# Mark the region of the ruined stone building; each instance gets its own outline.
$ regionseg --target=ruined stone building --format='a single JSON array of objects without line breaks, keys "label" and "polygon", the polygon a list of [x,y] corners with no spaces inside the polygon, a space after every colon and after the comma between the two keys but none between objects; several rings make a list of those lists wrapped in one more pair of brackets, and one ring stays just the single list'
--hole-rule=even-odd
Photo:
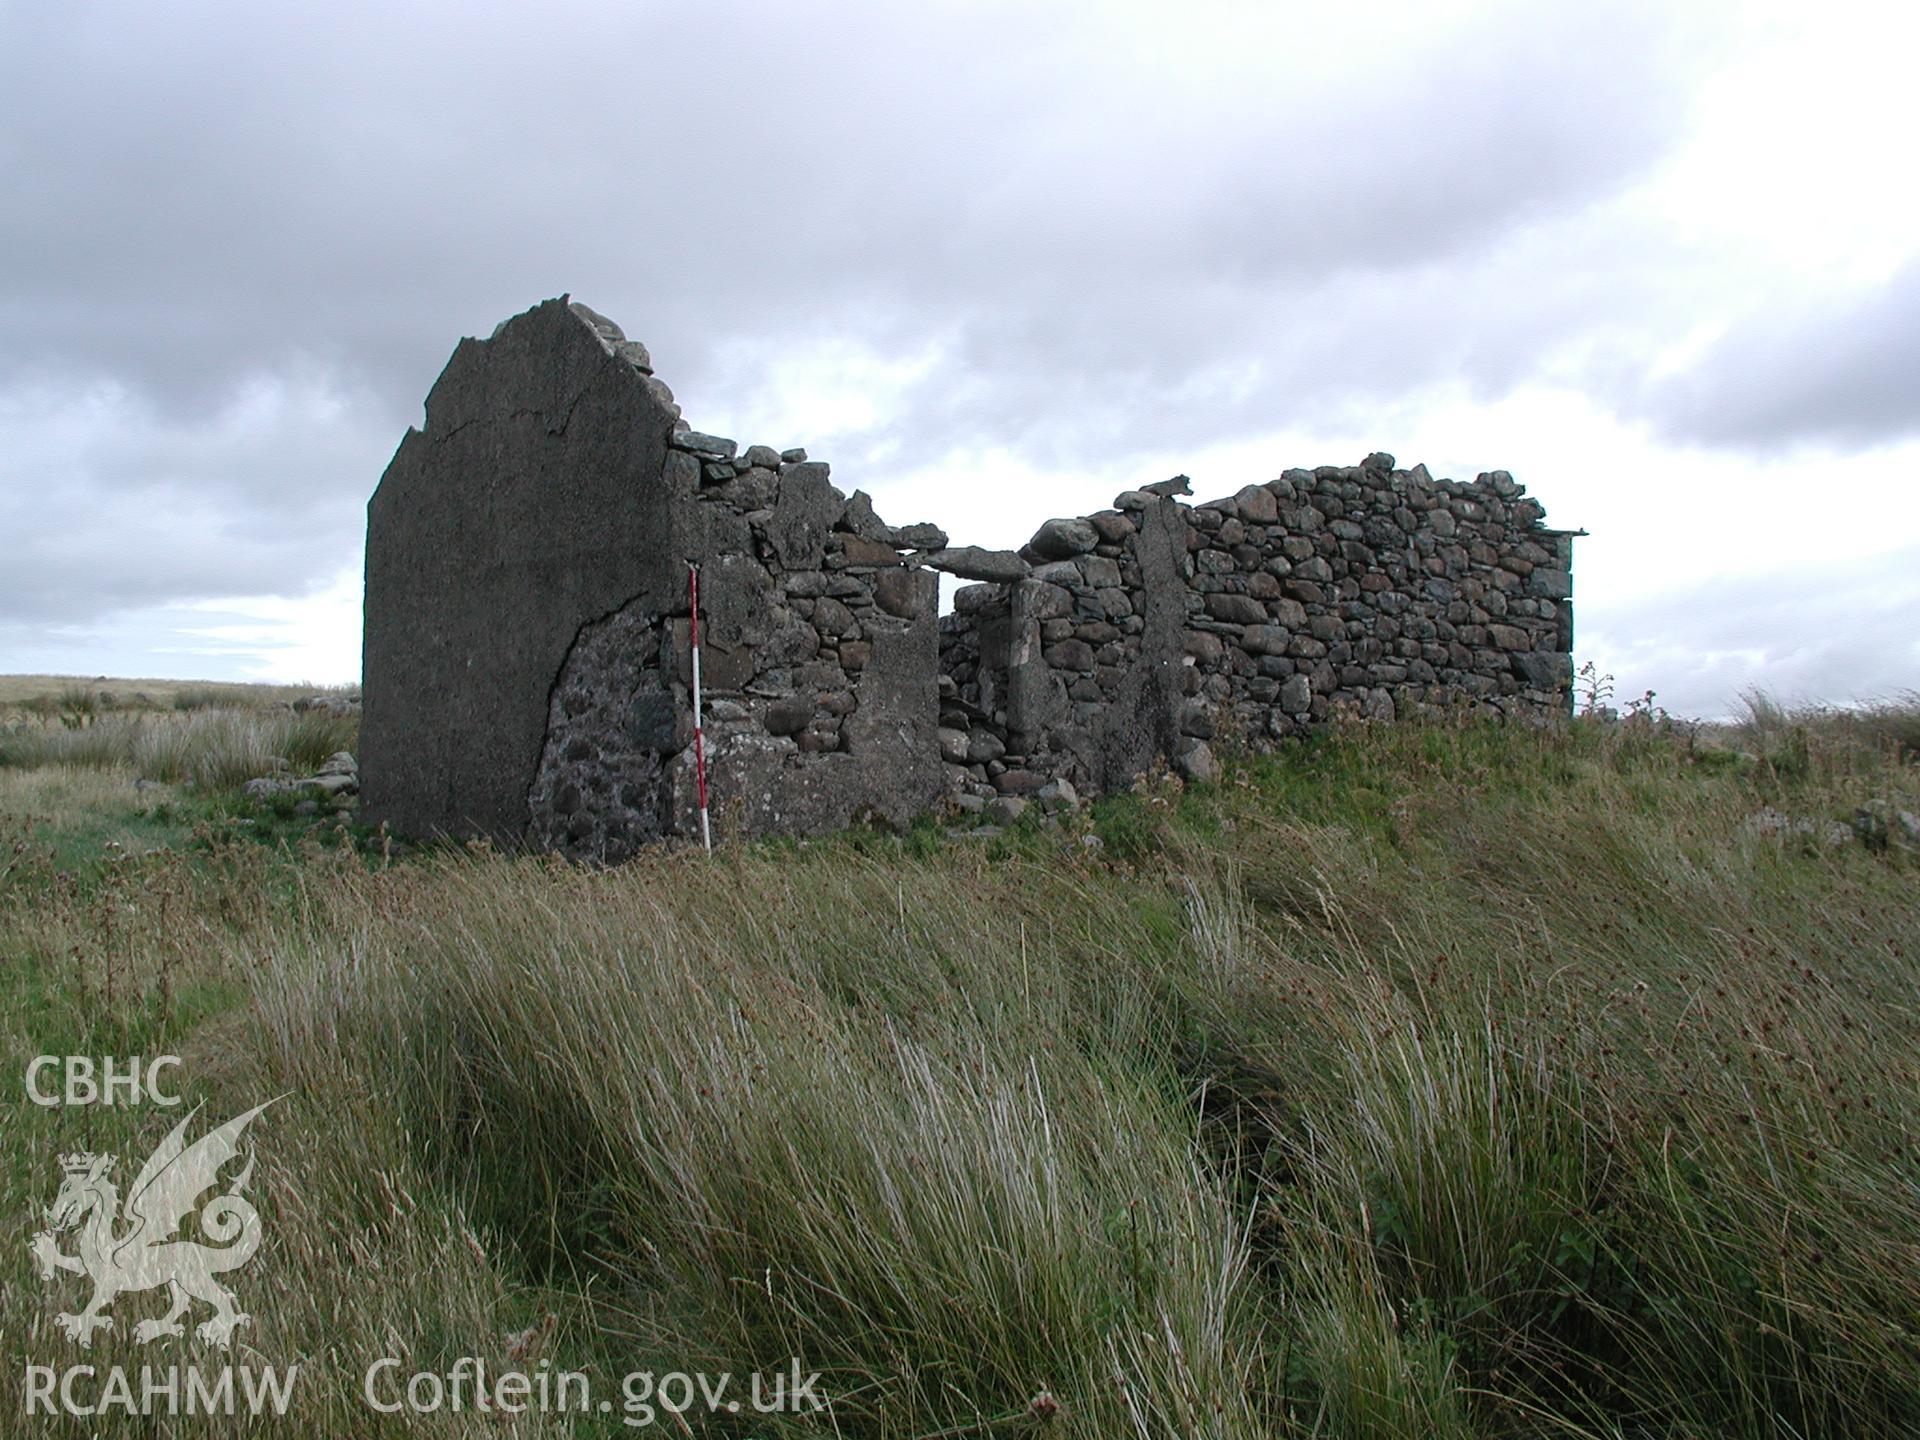
[{"label": "ruined stone building", "polygon": [[[1221,738],[1270,743],[1344,711],[1372,717],[1464,703],[1511,714],[1565,713],[1571,705],[1571,534],[1542,526],[1543,509],[1502,471],[1455,484],[1374,454],[1357,466],[1295,469],[1224,499],[1189,505],[1184,478],[1131,489],[1099,514],[1047,522],[1019,552],[953,546],[935,524],[886,525],[863,492],[841,493],[823,462],[690,430],[642,344],[565,296],[504,322],[488,340],[462,340],[426,400],[425,428],[406,434],[368,507],[361,760],[364,816],[404,834],[473,836],[615,861],[650,840],[695,833],[688,563],[699,566],[708,760],[720,833],[816,833],[872,816],[897,824],[944,803],[976,809],[989,797],[1110,793],[1161,761],[1203,779]],[[939,573],[965,578],[950,616],[938,615]]]}]

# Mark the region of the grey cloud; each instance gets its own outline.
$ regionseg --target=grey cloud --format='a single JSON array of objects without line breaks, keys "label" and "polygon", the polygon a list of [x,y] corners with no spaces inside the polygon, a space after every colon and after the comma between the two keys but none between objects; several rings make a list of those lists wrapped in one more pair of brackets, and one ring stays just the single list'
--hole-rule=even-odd
[{"label": "grey cloud", "polygon": [[[1544,345],[1610,301],[1563,278],[1577,216],[1655,160],[1676,127],[1686,83],[1658,8],[1495,6],[1412,48],[1387,35],[1334,65],[1309,33],[1266,50],[1222,44],[1205,74],[1165,64],[1152,42],[1161,13],[1117,24],[1108,5],[551,5],[536,11],[344,1],[323,11],[186,0],[174,5],[12,6],[0,11],[0,305],[0,406],[111,381],[138,403],[112,434],[55,454],[60,427],[30,413],[0,444],[12,553],[0,613],[37,616],[303,585],[354,553],[359,507],[456,338],[568,289],[644,337],[697,421],[712,395],[741,411],[791,348],[826,333],[851,336],[890,356],[937,347],[934,370],[870,433],[847,437],[851,458],[933,453],[987,433],[1049,459],[1147,445],[1188,446],[1406,395],[1462,371],[1510,384]],[[304,400],[253,434],[222,430],[247,386],[264,380]]]},{"label": "grey cloud", "polygon": [[1506,228],[1614,185],[1659,150],[1678,92],[1653,59],[1658,30],[1644,16],[1570,25],[1529,8],[1488,15],[1426,55],[1400,54],[1387,42],[1363,71],[1316,74],[1309,54],[1270,68],[1223,65],[1223,92],[1174,83],[1141,58],[1096,50],[1102,12],[1022,7],[560,7],[520,22],[463,24],[464,11],[342,6],[319,25],[261,6],[186,5],[122,9],[111,26],[13,12],[7,87],[30,135],[6,170],[4,313],[18,343],[5,363],[104,369],[195,407],[223,382],[305,345],[410,394],[457,334],[566,288],[624,315],[697,383],[713,334],[787,335],[907,316],[977,332],[990,360],[1089,366],[1150,349],[1186,371],[1246,346],[1249,326],[1219,323],[1264,300],[1350,269],[1412,265],[1497,241]]},{"label": "grey cloud", "polygon": [[1805,442],[1828,442],[1850,447],[1873,446],[1920,434],[1920,260],[1915,259],[1873,292],[1815,309],[1769,297],[1768,304],[1731,329],[1693,368],[1647,394],[1644,403],[1670,433],[1684,439],[1756,447]]},{"label": "grey cloud", "polygon": [[297,595],[332,572],[356,549],[362,520],[358,505],[336,506],[315,522],[272,525],[243,512],[236,523],[231,509],[183,502],[177,497],[109,496],[85,493],[0,503],[0,527],[16,537],[8,546],[6,584],[0,587],[0,619],[45,625],[87,622],[114,611],[209,595]]},{"label": "grey cloud", "polygon": [[112,611],[207,595],[294,594],[333,571],[358,547],[367,474],[377,474],[391,446],[363,402],[341,394],[316,373],[297,372],[289,378],[257,381],[199,420],[159,414],[139,397],[109,386],[71,398],[40,387],[0,398],[0,532],[6,539],[0,618],[39,625],[86,623]]}]

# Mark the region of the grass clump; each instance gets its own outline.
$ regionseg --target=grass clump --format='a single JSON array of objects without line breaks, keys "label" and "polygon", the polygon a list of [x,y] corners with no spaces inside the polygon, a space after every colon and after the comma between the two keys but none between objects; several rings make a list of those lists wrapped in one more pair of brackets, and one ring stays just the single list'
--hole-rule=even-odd
[{"label": "grass clump", "polygon": [[16,674],[0,676],[0,711],[13,710],[51,720],[65,714],[86,720],[103,713],[125,711],[158,713],[204,709],[267,709],[309,698],[347,699],[358,697],[359,686],[198,681]]},{"label": "grass clump", "polygon": [[320,708],[302,711],[210,709],[171,714],[108,713],[79,726],[52,725],[32,720],[13,720],[0,725],[0,768],[28,769],[51,766],[100,769],[127,768],[141,779],[188,784],[211,790],[233,789],[252,778],[282,769],[308,774],[334,752],[353,749],[357,742],[357,718],[337,717]]},{"label": "grass clump", "polygon": [[1741,695],[1742,714],[1729,728],[1730,737],[1753,753],[1776,765],[1805,766],[1807,748],[1818,743],[1833,751],[1855,750],[1868,757],[1887,752],[1903,763],[1920,759],[1920,691],[1909,690],[1897,696],[1846,707],[1783,703],[1762,690],[1752,688]]},{"label": "grass clump", "polygon": [[[0,944],[23,956],[0,1023],[20,1055],[133,1040],[179,1047],[192,1097],[232,1112],[285,1092],[260,1156],[272,1257],[248,1272],[261,1354],[311,1357],[291,1435],[421,1433],[359,1399],[366,1364],[404,1345],[410,1369],[539,1353],[602,1379],[634,1370],[821,1371],[830,1411],[733,1421],[688,1415],[694,1434],[928,1436],[1900,1436],[1920,1430],[1919,858],[1901,842],[1830,844],[1750,821],[1760,813],[1842,820],[1868,801],[1920,810],[1920,771],[1894,747],[1857,744],[1845,721],[1809,716],[1798,763],[1738,759],[1658,717],[1538,729],[1409,724],[1338,730],[1190,791],[1159,781],[1056,830],[1022,826],[987,851],[932,830],[649,856],[606,873],[474,847],[428,850],[398,865],[355,851],[189,844],[83,872],[25,827],[0,896]],[[42,1204],[59,1121],[30,1115],[0,1177],[0,1207]],[[45,1364],[68,1358],[35,1287],[8,1287],[0,1327]],[[599,1417],[523,1416],[519,1434],[594,1434]],[[127,1154],[155,1137],[121,1115]]]}]

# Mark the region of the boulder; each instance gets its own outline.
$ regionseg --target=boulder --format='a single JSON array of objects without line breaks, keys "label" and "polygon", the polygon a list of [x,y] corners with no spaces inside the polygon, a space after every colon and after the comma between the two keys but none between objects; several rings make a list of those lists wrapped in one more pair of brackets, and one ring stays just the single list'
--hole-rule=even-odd
[{"label": "boulder", "polygon": [[1285,654],[1291,639],[1291,632],[1284,627],[1268,624],[1247,625],[1242,633],[1241,647],[1254,656],[1278,655]]},{"label": "boulder", "polygon": [[795,695],[772,701],[763,712],[763,723],[769,734],[777,736],[796,735],[807,728],[816,713],[816,704],[811,696]]},{"label": "boulder", "polygon": [[887,527],[886,540],[897,548],[921,550],[937,550],[947,546],[949,538],[947,532],[937,525],[927,522],[919,522],[911,525]]},{"label": "boulder", "polygon": [[1018,796],[1002,794],[986,804],[983,814],[984,818],[992,824],[1002,826],[1010,825],[1018,821],[1029,808],[1029,800]]},{"label": "boulder", "polygon": [[1236,493],[1234,500],[1239,518],[1245,522],[1257,524],[1272,524],[1278,520],[1278,502],[1272,491],[1261,485],[1249,485]]},{"label": "boulder", "polygon": [[985,765],[1001,759],[1006,753],[1007,748],[1003,740],[989,729],[974,729],[968,736],[966,759],[968,763]]},{"label": "boulder", "polygon": [[892,545],[884,541],[870,540],[857,535],[848,534],[841,537],[839,547],[842,559],[846,565],[870,568],[897,567],[904,565],[906,561]]},{"label": "boulder", "polygon": [[1572,591],[1572,581],[1570,573],[1564,570],[1536,567],[1527,576],[1525,591],[1529,597],[1559,600],[1570,598]]},{"label": "boulder", "polygon": [[1572,656],[1556,651],[1522,651],[1512,656],[1514,671],[1530,686],[1541,689],[1563,689],[1571,685],[1573,680]]},{"label": "boulder", "polygon": [[1205,607],[1207,613],[1215,619],[1242,624],[1262,624],[1268,617],[1263,603],[1248,596],[1224,593],[1214,593],[1206,596]]},{"label": "boulder", "polygon": [[678,449],[692,453],[704,459],[731,461],[737,453],[737,443],[732,439],[689,430],[675,433],[669,443]]},{"label": "boulder", "polygon": [[1095,656],[1092,647],[1084,641],[1073,637],[1046,647],[1043,653],[1048,664],[1054,668],[1088,673],[1094,668]]},{"label": "boulder", "polygon": [[855,489],[835,527],[867,540],[883,543],[887,541],[887,528],[874,511],[871,499],[864,490]]},{"label": "boulder", "polygon": [[1053,560],[1065,559],[1092,551],[1099,542],[1098,533],[1089,521],[1081,519],[1052,519],[1045,522],[1035,533],[1029,543],[1031,550],[1042,559]]},{"label": "boulder", "polygon": [[1212,749],[1205,741],[1192,740],[1173,758],[1173,767],[1188,783],[1207,784],[1218,780],[1220,773],[1219,764]]},{"label": "boulder", "polygon": [[1017,552],[1002,550],[988,550],[972,546],[939,549],[919,557],[920,562],[930,568],[966,579],[985,582],[1008,583],[1026,577],[1031,567]]},{"label": "boulder", "polygon": [[1041,787],[1035,794],[1034,799],[1045,811],[1058,812],[1077,808],[1081,800],[1074,786],[1065,777],[1057,777]]},{"label": "boulder", "polygon": [[993,787],[1002,795],[1014,794],[1031,795],[1044,787],[1048,780],[1046,774],[1022,768],[1010,768],[993,777]]},{"label": "boulder", "polygon": [[780,474],[779,496],[766,527],[767,537],[782,565],[789,569],[809,570],[822,568],[825,540],[845,510],[846,502],[829,482],[830,467],[817,461],[786,465]]},{"label": "boulder", "polygon": [[1901,809],[1886,799],[1875,799],[1857,807],[1852,822],[1852,831],[1868,848],[1883,849],[1893,846],[1904,848],[1920,847],[1920,815]]}]

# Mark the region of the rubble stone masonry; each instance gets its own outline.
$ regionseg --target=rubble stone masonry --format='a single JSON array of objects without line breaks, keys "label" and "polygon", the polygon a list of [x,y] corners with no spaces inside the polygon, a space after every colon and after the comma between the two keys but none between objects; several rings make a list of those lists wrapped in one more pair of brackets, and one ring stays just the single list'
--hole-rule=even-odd
[{"label": "rubble stone masonry", "polygon": [[[1464,704],[1522,717],[1571,709],[1571,542],[1504,471],[1457,484],[1375,453],[1357,466],[1302,469],[1195,506],[1183,476],[1122,493],[1108,511],[1049,521],[1017,552],[953,546],[935,524],[886,525],[863,492],[842,493],[821,461],[691,430],[643,346],[566,296],[505,322],[488,341],[461,341],[369,503],[361,760],[364,815],[403,834],[480,836],[610,863],[655,839],[695,833],[688,565],[699,566],[708,759],[721,833],[817,833],[870,817],[898,825],[946,800],[968,810],[1036,796],[1053,805],[1121,788],[1158,762],[1210,779],[1218,740],[1271,744],[1344,712],[1376,718]],[[950,615],[938,616],[939,573],[965,578]]]}]

